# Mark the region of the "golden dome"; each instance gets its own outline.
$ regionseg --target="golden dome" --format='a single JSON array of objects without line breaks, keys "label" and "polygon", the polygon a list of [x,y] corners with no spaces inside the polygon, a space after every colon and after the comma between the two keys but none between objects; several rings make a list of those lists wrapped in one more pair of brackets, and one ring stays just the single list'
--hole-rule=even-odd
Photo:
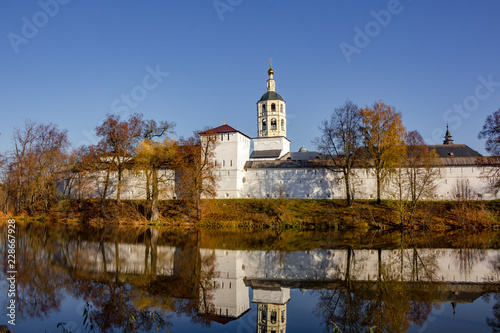
[{"label": "golden dome", "polygon": [[272,68],[271,67],[268,71],[268,75],[274,74],[274,72]]}]

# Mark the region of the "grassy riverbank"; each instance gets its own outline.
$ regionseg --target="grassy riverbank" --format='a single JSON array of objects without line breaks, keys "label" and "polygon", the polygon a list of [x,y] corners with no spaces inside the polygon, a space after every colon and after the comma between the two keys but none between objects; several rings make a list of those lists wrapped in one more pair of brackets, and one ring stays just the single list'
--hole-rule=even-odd
[{"label": "grassy riverbank", "polygon": [[[399,229],[403,224],[406,228],[417,229],[443,230],[450,229],[481,229],[500,228],[500,201],[441,202],[420,202],[413,212],[404,210],[398,201],[384,201],[380,206],[373,201],[358,201],[348,208],[342,200],[311,200],[291,199],[287,200],[259,199],[228,199],[224,200],[202,200],[202,221],[195,221],[190,218],[190,209],[180,200],[165,201],[160,204],[161,219],[154,224],[189,227],[199,227],[207,229],[235,228],[246,229],[265,229],[269,228],[280,229],[322,230],[329,229]],[[62,201],[47,214],[39,214],[36,218],[18,215],[17,219],[35,219],[42,222],[75,223],[98,225],[109,224],[136,225],[149,223],[145,217],[146,206],[144,201],[125,201],[119,206],[113,201],[107,202],[103,218],[98,200],[87,200],[80,202],[69,200]]]}]

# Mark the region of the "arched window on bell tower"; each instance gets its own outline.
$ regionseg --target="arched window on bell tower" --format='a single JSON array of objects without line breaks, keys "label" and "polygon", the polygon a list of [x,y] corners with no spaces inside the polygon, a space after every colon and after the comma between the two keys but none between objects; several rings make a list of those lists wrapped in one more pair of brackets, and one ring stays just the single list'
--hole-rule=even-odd
[{"label": "arched window on bell tower", "polygon": [[271,121],[271,130],[276,130],[277,128],[277,123],[276,118],[272,118]]},{"label": "arched window on bell tower", "polygon": [[280,112],[283,113],[284,112],[284,108],[282,103],[280,106]]},{"label": "arched window on bell tower", "polygon": [[272,112],[276,112],[276,105],[277,104],[273,103],[271,105],[271,110]]},{"label": "arched window on bell tower", "polygon": [[266,108],[265,104],[262,104],[262,112],[265,113],[266,109]]},{"label": "arched window on bell tower", "polygon": [[285,130],[285,123],[284,119],[281,119],[281,125],[280,123],[281,126],[280,128],[282,132],[283,131]]},{"label": "arched window on bell tower", "polygon": [[267,124],[266,119],[262,119],[262,129],[263,131],[267,129]]}]

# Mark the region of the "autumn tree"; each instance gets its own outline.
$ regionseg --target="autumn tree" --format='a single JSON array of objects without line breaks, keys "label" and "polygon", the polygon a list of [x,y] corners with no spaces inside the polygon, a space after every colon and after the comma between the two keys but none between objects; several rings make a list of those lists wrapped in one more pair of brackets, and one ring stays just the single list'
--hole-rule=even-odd
[{"label": "autumn tree", "polygon": [[419,200],[432,198],[435,192],[437,185],[436,181],[440,176],[440,169],[435,167],[439,166],[438,156],[435,150],[429,148],[418,131],[412,131],[407,134],[405,141],[406,151],[405,167],[408,179],[409,191],[409,198],[414,206]]},{"label": "autumn tree", "polygon": [[193,136],[186,139],[181,138],[180,143],[179,155],[182,162],[177,169],[178,173],[177,182],[178,187],[177,190],[179,196],[187,202],[193,205],[196,212],[197,219],[201,220],[201,198],[213,198],[216,194],[218,177],[215,173],[216,166],[215,155],[215,149],[218,143],[217,137],[213,131],[209,129],[202,132],[195,131]]},{"label": "autumn tree", "polygon": [[361,124],[361,115],[358,106],[348,99],[343,105],[335,109],[329,120],[324,120],[320,128],[322,135],[314,140],[318,150],[330,159],[333,163],[329,169],[335,172],[341,171],[345,186],[346,201],[348,206],[352,205],[354,197],[352,190],[352,185],[351,180],[353,176],[353,168],[359,157],[359,149],[362,142],[362,134],[360,130]]},{"label": "autumn tree", "polygon": [[375,174],[377,191],[377,204],[381,204],[381,190],[384,183],[388,177],[394,170],[405,150],[404,141],[405,130],[402,124],[401,115],[395,108],[387,105],[380,101],[374,103],[372,107],[361,108],[360,112],[362,117],[364,140],[367,154],[372,162],[371,168]]},{"label": "autumn tree", "polygon": [[[146,180],[145,184],[146,200],[148,204],[149,214],[149,220],[156,221],[159,217],[159,209],[158,205],[160,192],[160,188],[164,191],[172,191],[174,186],[168,186],[175,183],[175,174],[173,170],[177,164],[177,143],[166,136],[174,133],[175,123],[166,121],[157,122],[153,120],[147,120],[143,122],[142,135],[142,140],[136,150],[135,166],[140,175],[144,175]],[[164,138],[163,142],[155,141]],[[159,171],[163,168],[163,172]]]},{"label": "autumn tree", "polygon": [[496,195],[500,190],[500,167],[497,165],[500,165],[500,108],[488,116],[478,136],[479,139],[486,139],[485,148],[487,152],[495,157],[487,159],[480,159],[479,163],[485,166],[486,176],[490,181],[491,189]]},{"label": "autumn tree", "polygon": [[107,173],[107,183],[109,180],[110,172],[115,171],[117,175],[116,198],[118,205],[121,201],[121,192],[123,184],[123,177],[125,166],[131,162],[131,157],[138,143],[142,137],[144,122],[141,114],[134,113],[127,121],[121,121],[119,115],[109,114],[102,124],[96,127],[95,132],[101,139],[95,149],[102,154],[101,158],[108,164]]},{"label": "autumn tree", "polygon": [[[145,141],[160,140],[170,134],[173,134],[174,132],[175,123],[166,121],[161,121],[158,123],[154,120],[147,120],[143,122],[142,139]],[[146,181],[146,199],[149,203],[152,199],[152,189],[151,191],[152,183],[151,185],[152,170],[144,165],[140,166],[141,172],[145,173]]]},{"label": "autumn tree", "polygon": [[56,124],[39,124],[30,120],[26,120],[23,128],[15,128],[12,141],[14,146],[8,155],[4,183],[9,185],[8,192],[12,197],[16,214],[27,208],[29,215],[34,213],[37,206],[47,211],[57,199],[57,178],[59,173],[66,164],[66,150],[69,145],[66,130],[59,130]]},{"label": "autumn tree", "polygon": [[396,186],[396,193],[401,223],[405,223],[412,220],[412,216],[419,201],[423,199],[429,199],[433,197],[437,184],[437,180],[440,176],[440,169],[435,167],[439,165],[438,155],[434,150],[429,148],[418,131],[412,131],[406,134],[404,149],[401,154],[391,179],[392,184]]},{"label": "autumn tree", "polygon": [[62,192],[65,197],[76,199],[81,204],[83,198],[92,197],[96,194],[101,194],[105,191],[99,191],[99,190],[103,184],[109,186],[109,176],[107,181],[102,182],[99,173],[102,170],[107,170],[107,163],[102,161],[102,152],[98,151],[96,146],[88,146],[82,145],[72,150],[68,159],[68,166],[64,173],[65,177],[65,181],[63,183]]},{"label": "autumn tree", "polygon": [[155,141],[151,139],[145,139],[137,146],[135,161],[138,168],[142,169],[143,172],[148,174],[148,182],[146,182],[147,190],[150,194],[148,198],[150,214],[149,221],[157,221],[159,218],[159,198],[160,192],[169,191],[173,191],[175,182],[175,169],[178,163],[177,161],[178,155],[177,142],[167,138],[162,142]]}]

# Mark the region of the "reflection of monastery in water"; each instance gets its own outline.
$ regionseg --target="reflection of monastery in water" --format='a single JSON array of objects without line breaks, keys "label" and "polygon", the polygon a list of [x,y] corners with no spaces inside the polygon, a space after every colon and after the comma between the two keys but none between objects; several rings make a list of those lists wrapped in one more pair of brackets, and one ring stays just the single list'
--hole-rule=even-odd
[{"label": "reflection of monastery in water", "polygon": [[[206,276],[206,280],[201,282],[210,293],[200,294],[200,299],[205,298],[208,302],[200,301],[199,314],[210,312],[211,319],[222,323],[243,316],[250,308],[250,301],[256,303],[258,311],[257,318],[258,332],[285,332],[288,314],[286,305],[290,298],[290,289],[298,288],[311,289],[343,289],[345,280],[357,285],[392,279],[400,283],[435,284],[441,296],[436,302],[472,302],[500,282],[500,250],[450,249],[425,249],[389,250],[365,249],[361,250],[341,249],[316,250],[296,252],[230,250],[203,248],[199,250],[156,245],[85,242],[71,242],[60,250],[56,260],[63,266],[89,271],[128,274],[153,274],[160,277],[172,277],[181,273],[181,263],[195,259],[199,264],[200,276]],[[254,297],[250,300],[250,288]]]}]

